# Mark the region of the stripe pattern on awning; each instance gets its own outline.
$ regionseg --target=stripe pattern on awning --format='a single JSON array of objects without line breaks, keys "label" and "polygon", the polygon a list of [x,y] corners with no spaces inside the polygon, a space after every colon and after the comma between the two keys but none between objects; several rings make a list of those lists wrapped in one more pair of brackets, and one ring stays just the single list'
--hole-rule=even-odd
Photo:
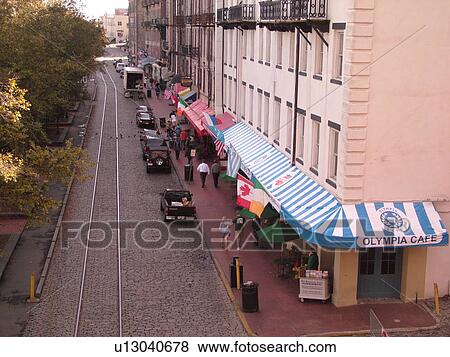
[{"label": "stripe pattern on awning", "polygon": [[320,246],[338,248],[356,248],[390,246],[448,245],[448,234],[432,204],[428,202],[422,203],[364,203],[353,205],[342,205],[335,196],[296,167],[291,165],[289,158],[265,140],[244,123],[241,122],[224,131],[225,145],[228,151],[236,152],[241,159],[241,169],[249,176],[255,176],[278,206],[280,213],[303,238]]}]

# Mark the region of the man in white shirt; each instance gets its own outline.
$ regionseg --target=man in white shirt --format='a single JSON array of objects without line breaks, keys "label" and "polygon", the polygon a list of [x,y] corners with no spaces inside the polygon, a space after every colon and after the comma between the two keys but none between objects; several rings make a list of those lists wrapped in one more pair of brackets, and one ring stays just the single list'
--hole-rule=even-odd
[{"label": "man in white shirt", "polygon": [[205,160],[202,160],[202,163],[198,165],[197,170],[199,172],[202,184],[202,188],[204,188],[207,175],[209,175],[210,171],[209,167],[205,162]]}]

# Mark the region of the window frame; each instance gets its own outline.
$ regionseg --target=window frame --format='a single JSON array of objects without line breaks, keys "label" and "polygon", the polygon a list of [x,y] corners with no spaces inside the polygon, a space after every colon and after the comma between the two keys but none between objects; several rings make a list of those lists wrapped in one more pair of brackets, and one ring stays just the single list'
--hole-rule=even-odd
[{"label": "window frame", "polygon": [[324,61],[324,44],[321,38],[317,35],[316,38],[315,58],[315,62],[314,75],[322,77],[323,75],[324,67],[323,69]]},{"label": "window frame", "polygon": [[277,141],[279,145],[280,136],[281,106],[281,102],[276,100],[274,100],[273,105],[273,123],[274,123],[272,136],[274,141]]},{"label": "window frame", "polygon": [[319,166],[320,152],[320,124],[322,124],[318,121],[312,120],[312,135],[311,156],[311,168],[312,168],[318,171]]},{"label": "window frame", "polygon": [[335,129],[330,127],[329,130],[329,150],[328,171],[327,178],[336,184],[337,181],[338,168],[339,150],[339,131]]},{"label": "window frame", "polygon": [[[304,160],[305,146],[305,120],[306,116],[304,114],[300,113],[296,116],[297,123],[296,146],[296,158],[298,158],[302,160]],[[301,156],[300,154],[301,151]]]},{"label": "window frame", "polygon": [[332,78],[342,81],[343,77],[343,67],[344,51],[345,31],[343,30],[335,30],[334,43],[333,67],[333,74]]}]

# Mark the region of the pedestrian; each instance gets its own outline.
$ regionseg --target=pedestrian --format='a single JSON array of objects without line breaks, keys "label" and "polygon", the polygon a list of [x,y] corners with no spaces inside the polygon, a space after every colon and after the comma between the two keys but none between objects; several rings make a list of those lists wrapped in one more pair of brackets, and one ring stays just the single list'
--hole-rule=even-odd
[{"label": "pedestrian", "polygon": [[218,186],[218,182],[220,171],[220,164],[218,159],[216,159],[211,167],[211,171],[213,178],[215,188],[219,187]]},{"label": "pedestrian", "polygon": [[245,218],[240,214],[240,211],[236,211],[236,215],[234,219],[233,220],[235,231],[235,238],[237,242],[237,249],[240,250],[240,234],[245,222]]},{"label": "pedestrian", "polygon": [[181,130],[181,125],[179,124],[177,124],[175,128],[175,133],[178,140],[180,138]]},{"label": "pedestrian", "polygon": [[181,146],[180,142],[177,138],[174,143],[174,147],[176,158],[177,161],[179,158]]},{"label": "pedestrian", "polygon": [[197,170],[199,172],[202,184],[202,188],[206,187],[205,186],[206,178],[207,176],[210,172],[209,166],[205,163],[205,160],[202,160],[202,163],[198,165]]},{"label": "pedestrian", "polygon": [[191,148],[190,139],[188,138],[186,142],[185,149],[185,156],[187,160],[188,164],[191,164]]},{"label": "pedestrian", "polygon": [[309,253],[307,264],[307,270],[318,270],[319,264],[319,258],[316,252],[314,251],[313,251]]},{"label": "pedestrian", "polygon": [[157,82],[155,85],[155,90],[156,98],[159,99],[160,93],[160,84]]},{"label": "pedestrian", "polygon": [[170,114],[170,120],[172,124],[173,127],[176,127],[177,123],[177,119],[175,111],[172,111]]},{"label": "pedestrian", "polygon": [[231,233],[229,228],[232,224],[232,222],[231,221],[226,219],[226,216],[223,216],[221,222],[219,226],[219,231],[222,235],[223,247],[225,249],[227,248],[227,244],[228,238],[229,238]]},{"label": "pedestrian", "polygon": [[180,134],[181,148],[183,151],[185,148],[186,141],[188,137],[188,134],[186,130],[182,130]]}]

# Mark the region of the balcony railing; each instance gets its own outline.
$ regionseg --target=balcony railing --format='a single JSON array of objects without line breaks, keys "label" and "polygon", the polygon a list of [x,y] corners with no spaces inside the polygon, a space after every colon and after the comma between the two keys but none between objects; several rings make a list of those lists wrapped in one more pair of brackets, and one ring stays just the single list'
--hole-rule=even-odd
[{"label": "balcony railing", "polygon": [[160,0],[142,0],[142,6],[146,7],[147,6],[155,5],[160,3]]},{"label": "balcony railing", "polygon": [[228,8],[220,8],[222,9],[217,9],[217,18],[216,18],[218,23],[220,23],[224,22],[228,20]]},{"label": "balcony railing", "polygon": [[205,14],[200,14],[200,25],[206,26],[209,25],[213,25],[214,23],[214,13],[203,13]]},{"label": "balcony railing", "polygon": [[185,16],[179,15],[175,16],[174,17],[174,25],[177,26],[181,27],[185,26]]},{"label": "balcony railing", "polygon": [[189,45],[181,45],[181,55],[188,56],[190,55],[191,51],[191,46]]},{"label": "balcony railing", "polygon": [[192,15],[189,15],[185,17],[185,23],[188,24],[192,24]]},{"label": "balcony railing", "polygon": [[262,21],[269,21],[273,20],[278,21],[290,21],[312,19],[327,19],[327,0],[276,0],[274,1],[264,1],[259,3],[260,7],[260,17]]}]

